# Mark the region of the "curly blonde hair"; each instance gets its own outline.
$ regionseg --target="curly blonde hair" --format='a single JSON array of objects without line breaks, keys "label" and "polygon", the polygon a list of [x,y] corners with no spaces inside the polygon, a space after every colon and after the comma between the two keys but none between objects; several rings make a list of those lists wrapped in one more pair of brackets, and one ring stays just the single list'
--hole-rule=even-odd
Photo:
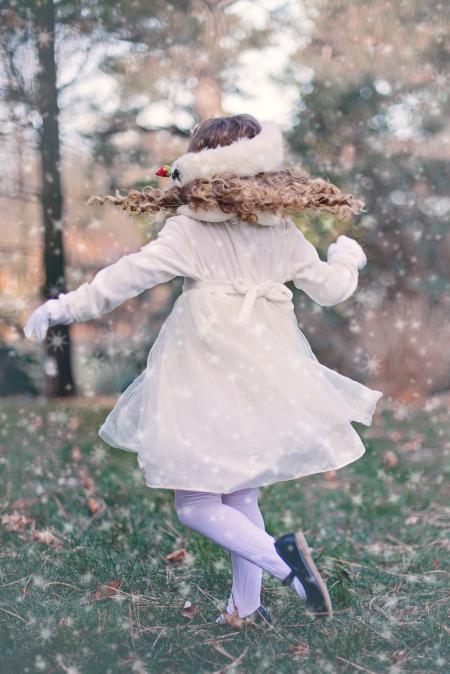
[{"label": "curly blonde hair", "polygon": [[[132,214],[150,213],[155,214],[160,211],[173,212],[181,205],[186,205],[192,209],[219,209],[226,213],[231,213],[251,224],[257,224],[256,210],[276,213],[302,211],[306,209],[329,212],[345,220],[362,211],[365,203],[350,194],[343,193],[338,187],[326,180],[312,177],[307,174],[296,175],[288,169],[271,172],[263,172],[247,177],[240,177],[228,172],[215,173],[210,180],[195,179],[183,186],[172,186],[166,189],[148,186],[140,190],[130,190],[126,196],[121,194],[91,197],[90,202],[104,203],[109,202]],[[243,114],[227,117],[211,118],[195,126],[192,131],[187,152],[199,152],[204,149],[228,145],[242,137],[253,138],[261,129],[260,122],[250,115]]]}]

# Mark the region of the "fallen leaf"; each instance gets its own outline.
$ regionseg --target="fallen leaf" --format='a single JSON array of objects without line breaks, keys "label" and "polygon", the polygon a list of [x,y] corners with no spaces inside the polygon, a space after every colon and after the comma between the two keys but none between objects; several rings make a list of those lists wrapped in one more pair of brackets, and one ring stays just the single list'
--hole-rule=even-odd
[{"label": "fallen leaf", "polygon": [[97,601],[112,597],[118,594],[117,590],[121,587],[121,579],[116,579],[104,584],[98,582],[95,592],[91,596],[92,599]]},{"label": "fallen leaf", "polygon": [[26,508],[39,502],[38,499],[34,498],[19,498],[11,504],[10,508],[13,510],[17,510],[15,509],[21,510],[26,509]]},{"label": "fallen leaf", "polygon": [[398,442],[403,439],[405,435],[405,431],[397,429],[387,431],[387,435],[388,439],[394,442]]},{"label": "fallen leaf", "polygon": [[20,532],[25,530],[27,526],[35,524],[35,519],[26,516],[15,512],[12,514],[5,514],[1,516],[1,522],[5,527],[6,531],[11,532]]},{"label": "fallen leaf", "polygon": [[102,504],[92,497],[88,499],[88,507],[91,513],[94,514],[98,512],[102,509]]},{"label": "fallen leaf", "polygon": [[32,533],[32,538],[36,541],[54,548],[59,548],[63,546],[63,542],[48,529],[42,531],[38,531],[34,530]]},{"label": "fallen leaf", "polygon": [[68,422],[68,428],[73,431],[78,429],[80,425],[80,419],[77,417],[71,417]]},{"label": "fallen leaf", "polygon": [[337,479],[337,471],[335,470],[332,470],[324,472],[323,476],[325,480],[329,481],[333,481]]},{"label": "fallen leaf", "polygon": [[81,459],[81,452],[79,447],[78,446],[74,446],[71,451],[71,457],[72,461],[77,462]]},{"label": "fallen leaf", "polygon": [[43,419],[41,416],[36,416],[32,422],[32,425],[35,430],[37,430],[43,427]]},{"label": "fallen leaf", "polygon": [[185,603],[182,610],[182,615],[185,617],[192,619],[198,612],[198,606],[193,604],[189,601],[185,601]]},{"label": "fallen leaf", "polygon": [[180,562],[184,561],[187,555],[187,550],[183,548],[174,551],[168,554],[168,555],[162,558],[165,560],[171,562]]},{"label": "fallen leaf", "polygon": [[224,612],[225,621],[232,627],[238,629],[242,629],[249,623],[249,619],[239,617],[238,611],[235,607],[233,613]]},{"label": "fallen leaf", "polygon": [[224,612],[225,623],[226,622],[233,628],[242,630],[249,626],[256,626],[257,624],[254,619],[249,616],[243,618],[239,617],[238,609],[235,607],[232,613]]},{"label": "fallen leaf", "polygon": [[84,476],[83,477],[83,485],[87,493],[94,493],[95,491],[95,484],[91,477],[87,475],[86,475]]},{"label": "fallen leaf", "polygon": [[398,462],[398,458],[396,453],[395,452],[391,450],[386,450],[383,455],[382,460],[386,467],[391,468],[395,467],[396,466]]},{"label": "fallen leaf", "polygon": [[393,652],[393,658],[395,663],[399,663],[403,661],[405,659],[406,655],[406,651],[404,650],[398,650]]},{"label": "fallen leaf", "polygon": [[307,642],[301,641],[299,643],[293,646],[290,646],[289,649],[293,654],[294,656],[303,658],[307,658],[309,655],[309,646]]},{"label": "fallen leaf", "polygon": [[419,451],[422,447],[423,443],[421,439],[414,439],[402,444],[398,447],[401,452],[412,452]]}]

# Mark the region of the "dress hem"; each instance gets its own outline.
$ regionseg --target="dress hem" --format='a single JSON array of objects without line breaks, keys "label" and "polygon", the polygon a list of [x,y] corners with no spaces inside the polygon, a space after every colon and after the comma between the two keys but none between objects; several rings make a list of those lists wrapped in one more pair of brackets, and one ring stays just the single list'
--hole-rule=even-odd
[{"label": "dress hem", "polygon": [[[144,472],[140,469],[143,475],[145,484],[148,488],[157,489],[177,490],[229,494],[241,489],[250,488],[262,487],[289,481],[296,480],[313,475],[339,470],[353,463],[362,457],[366,453],[366,449],[361,440],[362,451],[356,455],[347,460],[343,463],[325,468],[309,471],[305,473],[301,473],[287,478],[281,478],[255,484],[244,486],[239,486],[231,490],[221,491],[216,491],[203,487],[198,487],[174,486],[170,486],[159,484],[151,484],[146,480]],[[111,445],[112,447],[133,453],[139,457],[139,451],[128,449]],[[98,434],[104,439],[100,429]]]}]

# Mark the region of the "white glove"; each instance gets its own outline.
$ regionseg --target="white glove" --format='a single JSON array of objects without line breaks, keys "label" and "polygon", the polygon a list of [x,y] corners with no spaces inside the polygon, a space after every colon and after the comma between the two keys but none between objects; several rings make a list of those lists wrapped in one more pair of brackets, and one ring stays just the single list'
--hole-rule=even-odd
[{"label": "white glove", "polygon": [[35,310],[28,320],[24,328],[25,337],[29,338],[36,337],[37,341],[42,342],[46,335],[48,328],[54,325],[66,325],[75,322],[68,306],[64,299],[64,294],[60,294],[58,299],[53,299],[49,300]]},{"label": "white glove", "polygon": [[328,247],[327,254],[327,261],[330,262],[334,259],[338,259],[340,254],[343,253],[352,257],[353,257],[357,265],[358,269],[364,268],[367,263],[367,258],[360,244],[355,240],[345,235],[339,235],[335,243],[333,243]]}]

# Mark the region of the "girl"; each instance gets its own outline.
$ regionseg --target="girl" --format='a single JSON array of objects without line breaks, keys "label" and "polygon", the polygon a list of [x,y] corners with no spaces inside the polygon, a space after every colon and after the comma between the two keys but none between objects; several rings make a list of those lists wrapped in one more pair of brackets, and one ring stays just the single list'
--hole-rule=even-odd
[{"label": "girl", "polygon": [[298,325],[287,280],[322,306],[332,306],[349,298],[358,286],[358,273],[368,261],[359,243],[343,234],[328,248],[326,263],[285,212],[313,207],[346,217],[361,210],[363,204],[324,180],[294,175],[283,167],[283,138],[277,125],[244,114],[210,119],[193,128],[187,153],[156,173],[171,177],[173,184],[169,189],[147,189],[120,196],[101,198],[133,213],[165,211],[172,213],[154,241],[99,272],[91,282],[45,303],[33,313],[25,328],[25,335],[43,340],[49,326],[93,319],[108,312],[128,298],[177,276],[184,277],[183,289],[149,353],[147,368],[125,391],[101,427],[98,434],[112,446],[135,452],[148,487],[174,489],[176,511],[182,524],[206,536],[230,552],[233,572],[231,593],[225,611],[215,622],[243,619],[271,623],[270,613],[259,601],[263,569],[301,596],[314,614],[332,617],[332,607],[326,584],[315,566],[302,532],[292,532],[275,539],[266,530],[258,504],[259,487],[343,467],[361,457],[366,449],[350,422],[357,421],[370,427],[378,398],[383,394],[321,365]]}]

